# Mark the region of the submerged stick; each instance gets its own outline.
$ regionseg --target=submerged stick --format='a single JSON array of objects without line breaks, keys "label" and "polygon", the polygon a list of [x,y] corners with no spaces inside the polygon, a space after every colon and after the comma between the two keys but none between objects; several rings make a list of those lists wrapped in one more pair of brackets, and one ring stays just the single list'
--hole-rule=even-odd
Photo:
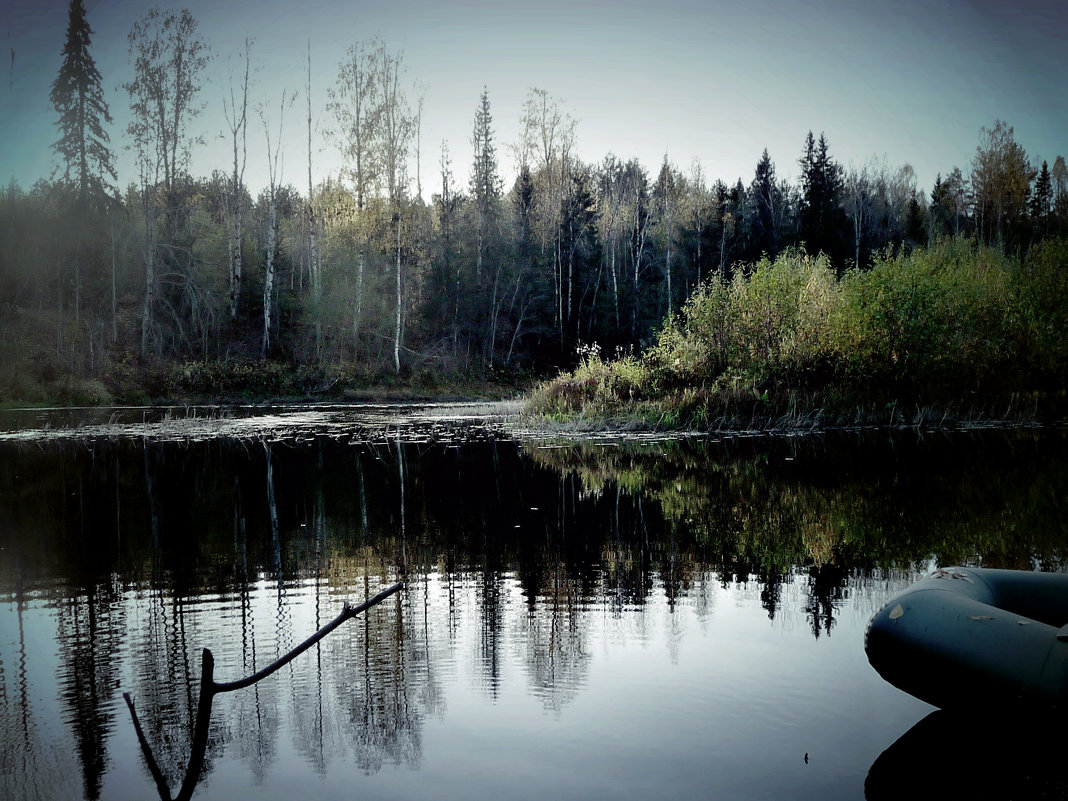
[{"label": "submerged stick", "polygon": [[[398,582],[356,606],[352,606],[346,601],[340,614],[286,654],[259,671],[243,679],[220,683],[214,681],[214,659],[210,649],[204,648],[202,654],[202,668],[200,694],[189,763],[180,790],[174,801],[188,801],[192,796],[200,777],[208,740],[208,733],[213,699],[217,694],[247,687],[273,673],[324,637],[348,619],[378,604],[401,589],[404,582]],[[170,788],[153,754],[137,715],[131,696],[127,693],[122,693],[132,718],[139,744],[162,801],[171,801]]]},{"label": "submerged stick", "polygon": [[131,697],[128,692],[124,692],[123,697],[129,709],[138,741],[150,772],[154,780],[161,799],[169,801],[170,793],[166,780],[155,759],[138,717]]},{"label": "submerged stick", "polygon": [[[376,605],[403,588],[403,582],[398,582],[358,605],[353,607],[346,602],[340,614],[286,654],[262,669],[242,679],[228,682],[212,682],[212,693],[233,691],[249,686],[276,671],[338,627],[348,619]],[[210,650],[204,649],[209,654]]]}]

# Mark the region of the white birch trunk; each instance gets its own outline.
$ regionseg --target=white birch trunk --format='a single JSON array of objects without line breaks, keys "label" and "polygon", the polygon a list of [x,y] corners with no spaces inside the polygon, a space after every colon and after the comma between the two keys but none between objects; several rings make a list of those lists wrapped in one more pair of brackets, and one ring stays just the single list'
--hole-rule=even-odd
[{"label": "white birch trunk", "polygon": [[266,357],[270,347],[270,332],[272,321],[272,314],[275,274],[274,260],[277,235],[277,208],[273,190],[270,201],[268,239],[266,253],[266,270],[263,297],[263,316],[264,324],[261,353],[261,357]]},{"label": "white birch trunk", "polygon": [[148,355],[149,341],[153,324],[153,314],[155,303],[156,282],[155,267],[154,219],[152,209],[153,200],[148,197],[148,190],[147,186],[143,189],[144,197],[145,229],[145,255],[146,277],[145,294],[142,312],[141,351],[141,358],[144,359]]},{"label": "white birch trunk", "polygon": [[396,259],[395,263],[396,287],[395,327],[394,348],[394,362],[395,370],[399,374],[401,370],[400,354],[402,333],[402,323],[403,319],[402,310],[403,301],[402,286],[401,241],[401,223],[400,214],[398,208],[396,220]]},{"label": "white birch trunk", "polygon": [[362,309],[364,271],[365,265],[365,252],[361,243],[361,248],[357,256],[357,277],[356,294],[353,324],[353,349],[354,357],[358,357],[360,349],[359,339]]}]

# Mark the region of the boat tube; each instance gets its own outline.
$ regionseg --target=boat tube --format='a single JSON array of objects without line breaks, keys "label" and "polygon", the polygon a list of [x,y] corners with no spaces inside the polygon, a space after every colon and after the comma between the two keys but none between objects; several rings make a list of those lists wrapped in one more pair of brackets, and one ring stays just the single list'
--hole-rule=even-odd
[{"label": "boat tube", "polygon": [[939,570],[893,598],[872,617],[865,632],[865,649],[870,663],[885,680],[920,699],[943,709],[1000,709],[1008,711],[1042,711],[1068,708],[1068,574],[954,567]]}]

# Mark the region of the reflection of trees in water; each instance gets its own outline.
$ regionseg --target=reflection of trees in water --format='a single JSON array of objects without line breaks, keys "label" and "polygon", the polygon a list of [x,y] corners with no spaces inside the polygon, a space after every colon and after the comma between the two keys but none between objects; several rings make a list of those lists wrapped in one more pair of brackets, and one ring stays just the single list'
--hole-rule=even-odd
[{"label": "reflection of trees in water", "polygon": [[[388,764],[419,764],[423,720],[445,710],[442,669],[458,656],[475,661],[475,681],[490,699],[499,697],[514,659],[547,709],[563,711],[587,679],[591,637],[646,637],[645,627],[663,626],[671,649],[684,635],[674,611],[685,605],[707,621],[719,587],[750,593],[772,618],[827,636],[843,603],[866,592],[887,571],[925,563],[932,553],[941,563],[979,558],[995,566],[1063,565],[1068,466],[1062,443],[1044,447],[1023,437],[970,450],[912,445],[830,452],[796,443],[537,448],[507,443],[350,445],[321,439],[308,446],[94,444],[92,449],[24,452],[0,462],[0,542],[18,564],[0,559],[0,591],[16,592],[20,581],[51,589],[58,599],[60,695],[87,796],[93,797],[110,762],[107,739],[117,679],[128,683],[158,760],[172,786],[184,772],[195,714],[200,648],[213,647],[220,681],[253,672],[334,615],[343,600],[358,602],[394,580],[406,561],[408,587],[367,617],[351,621],[272,678],[217,702],[205,772],[228,750],[265,783],[281,753],[284,730],[301,757],[319,773],[342,757],[369,772]],[[30,696],[6,652],[0,681],[5,764],[40,782],[50,758],[41,751]]]},{"label": "reflection of trees in water", "polygon": [[72,726],[83,773],[83,785],[86,798],[99,799],[102,780],[108,761],[106,740],[113,727],[114,714],[111,708],[116,692],[118,662],[112,656],[120,650],[122,633],[125,628],[124,610],[118,588],[110,582],[106,584],[89,586],[84,593],[62,601],[59,606],[57,643],[61,659],[59,680],[66,721]]},{"label": "reflection of trees in water", "polygon": [[585,679],[589,667],[590,657],[587,641],[586,621],[580,613],[581,588],[575,577],[566,575],[564,564],[558,563],[547,567],[542,578],[543,593],[535,598],[528,598],[523,621],[517,621],[523,655],[533,693],[547,709],[558,713],[574,698]]},{"label": "reflection of trees in water", "polygon": [[[0,726],[0,784],[24,801],[43,801],[73,795],[77,790],[79,770],[72,751],[56,748],[43,737],[36,716],[41,707],[44,688],[37,686],[42,677],[31,675],[31,665],[27,653],[27,625],[32,626],[34,619],[45,615],[40,605],[28,605],[24,592],[16,592],[13,602],[0,607]],[[14,631],[9,631],[6,625],[14,623]]]},{"label": "reflection of trees in water", "polygon": [[[131,692],[136,698],[146,737],[164,777],[171,786],[180,785],[186,770],[195,722],[200,673],[199,647],[214,624],[208,612],[188,598],[172,595],[165,588],[147,588],[128,598],[126,616],[129,623],[127,635],[130,650]],[[213,758],[221,752],[228,736],[225,728],[215,725],[205,758],[205,773],[210,772]]]},{"label": "reflection of trees in water", "polygon": [[[863,443],[820,440],[755,440],[731,444],[668,442],[629,448],[584,444],[527,450],[532,461],[563,474],[577,477],[587,497],[631,495],[648,500],[643,521],[657,528],[649,558],[657,567],[669,599],[684,588],[693,568],[718,570],[727,584],[755,577],[761,585],[760,601],[773,619],[781,609],[783,584],[799,569],[807,573],[810,589],[805,610],[815,637],[833,630],[835,607],[842,601],[848,571],[923,565],[933,556],[942,563],[969,562],[981,557],[983,564],[1029,568],[1035,560],[1052,567],[1063,564],[1068,532],[1053,497],[1065,497],[1068,480],[1063,434],[1040,439],[1029,434],[995,432],[992,436],[929,442],[906,438]],[[620,562],[606,557],[605,568],[612,576]]]},{"label": "reflection of trees in water", "polygon": [[503,572],[500,565],[490,563],[490,559],[487,554],[477,578],[477,599],[475,608],[479,621],[478,661],[482,684],[493,699],[497,699],[501,690],[502,670],[502,646],[505,634],[505,617],[507,610],[507,599],[504,589]]},{"label": "reflection of trees in water", "polygon": [[417,703],[416,687],[425,676],[425,665],[413,658],[420,649],[415,638],[406,638],[403,617],[406,602],[401,592],[378,608],[375,615],[366,615],[340,630],[323,646],[334,668],[331,674],[331,705],[340,716],[340,728],[353,752],[354,761],[360,769],[368,773],[376,772],[385,764],[417,765],[421,757],[421,729],[423,712]]},{"label": "reflection of trees in water", "polygon": [[[322,642],[317,644],[306,659],[312,664],[301,670],[290,664],[288,673],[289,701],[292,712],[290,723],[293,745],[308,764],[313,766],[317,774],[324,775],[329,762],[341,753],[341,738],[337,726],[331,725],[323,706],[329,702],[324,685],[324,654]],[[322,578],[328,556],[325,552],[326,526],[326,501],[320,484],[316,492],[310,532],[314,542],[315,576],[310,582],[313,589],[314,627],[317,631],[326,621],[326,600],[323,596],[328,587]],[[319,468],[323,467],[319,450]]]}]

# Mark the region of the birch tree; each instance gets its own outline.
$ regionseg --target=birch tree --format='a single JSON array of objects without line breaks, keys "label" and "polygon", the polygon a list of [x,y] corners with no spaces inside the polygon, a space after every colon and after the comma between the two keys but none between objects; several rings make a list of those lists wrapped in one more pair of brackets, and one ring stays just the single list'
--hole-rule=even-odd
[{"label": "birch tree", "polygon": [[[158,292],[157,255],[160,234],[170,246],[170,256],[182,253],[169,242],[177,234],[179,210],[176,195],[179,180],[187,175],[192,146],[203,140],[188,133],[188,125],[202,110],[203,104],[198,101],[201,74],[211,58],[208,46],[200,37],[198,24],[188,10],[164,12],[155,7],[133,25],[128,36],[130,58],[134,66],[134,78],[122,86],[130,97],[132,117],[127,129],[132,148],[136,151],[141,181],[142,204],[145,216],[145,238],[146,289],[142,317],[141,356],[147,355],[154,324],[154,316]],[[164,227],[162,233],[157,230],[156,208],[163,205]]]},{"label": "birch tree", "polygon": [[365,204],[382,170],[379,126],[382,112],[382,84],[379,75],[387,58],[382,40],[372,39],[349,46],[344,60],[339,64],[338,86],[328,89],[328,109],[333,112],[337,126],[335,137],[340,145],[345,159],[347,175],[352,182],[356,198],[357,269],[352,331],[354,353],[358,356],[369,228],[365,213]]},{"label": "birch tree", "polygon": [[[274,293],[278,232],[278,195],[281,182],[281,168],[280,170],[284,116],[287,106],[287,92],[283,90],[279,105],[277,137],[272,141],[270,126],[266,112],[261,108],[260,115],[265,134],[268,166],[268,214],[267,241],[265,251],[265,275],[263,295],[263,330],[261,352],[261,358],[266,358],[271,346],[270,336],[273,322]],[[288,105],[292,105],[295,98],[291,95],[288,99]]]},{"label": "birch tree", "polygon": [[440,309],[442,319],[450,321],[448,325],[453,357],[458,356],[461,325],[460,320],[460,303],[463,292],[462,283],[461,261],[456,255],[457,221],[461,200],[454,189],[454,180],[447,142],[442,140],[440,152],[441,193],[436,198],[439,238],[439,283],[442,294]]},{"label": "birch tree", "polygon": [[614,155],[610,154],[602,162],[597,181],[597,223],[599,236],[603,244],[602,257],[608,272],[608,281],[611,287],[615,332],[618,336],[621,331],[619,273],[620,261],[620,247],[623,219],[623,197],[622,164]]},{"label": "birch tree", "polygon": [[565,308],[570,308],[570,285],[566,286],[561,249],[561,211],[565,192],[569,182],[568,178],[574,141],[575,121],[563,110],[559,101],[551,97],[544,89],[531,89],[525,102],[521,118],[522,137],[520,145],[521,163],[533,158],[538,168],[536,175],[540,184],[536,204],[538,229],[543,257],[548,254],[552,264],[555,305],[555,322],[562,345],[566,321]]},{"label": "birch tree", "polygon": [[232,73],[230,78],[228,99],[224,97],[224,114],[230,134],[233,157],[232,172],[230,178],[229,209],[230,224],[228,229],[229,299],[230,320],[236,322],[242,286],[244,183],[244,174],[247,158],[247,115],[251,41],[246,37],[243,58],[243,66],[239,97],[235,87]]},{"label": "birch tree", "polygon": [[321,361],[323,353],[321,252],[319,246],[319,222],[316,216],[313,180],[312,175],[312,144],[311,51],[309,38],[307,44],[307,67],[306,88],[307,110],[307,166],[308,188],[307,199],[308,263],[312,292],[316,358]]},{"label": "birch tree", "polygon": [[644,332],[641,311],[641,288],[646,268],[645,255],[650,218],[648,190],[648,177],[644,168],[633,158],[626,165],[623,177],[623,194],[625,202],[625,219],[627,226],[629,264],[632,281],[631,343],[636,343]]},{"label": "birch tree", "polygon": [[703,246],[705,230],[709,222],[711,205],[703,170],[699,162],[695,159],[691,166],[688,190],[686,198],[688,223],[694,234],[693,261],[694,286],[700,286],[704,278],[703,273]]},{"label": "birch tree", "polygon": [[1051,176],[1053,192],[1053,211],[1064,231],[1068,233],[1068,167],[1063,156],[1058,154],[1051,171]]},{"label": "birch tree", "polygon": [[682,179],[665,155],[661,167],[653,193],[658,225],[662,260],[666,286],[666,306],[663,314],[669,314],[674,307],[673,286],[673,276],[674,258],[676,254],[676,243],[679,201]]},{"label": "birch tree", "polygon": [[1002,121],[996,120],[993,129],[981,128],[980,139],[972,165],[971,185],[975,194],[976,214],[980,237],[990,243],[1014,244],[1019,234],[1017,228],[1025,214],[1029,187],[1035,173],[1022,146],[1015,141],[1013,128]]},{"label": "birch tree", "polygon": [[394,237],[395,299],[393,358],[395,371],[400,374],[404,319],[404,291],[402,269],[402,219],[407,187],[406,163],[413,130],[413,120],[401,82],[403,64],[401,55],[384,54],[378,74],[381,104],[380,118],[382,169],[386,184]]},{"label": "birch tree", "polygon": [[875,212],[875,172],[877,165],[871,160],[859,168],[852,164],[845,172],[843,190],[843,204],[850,221],[854,245],[854,266],[860,268],[864,266],[861,257],[861,249],[872,223]]}]

